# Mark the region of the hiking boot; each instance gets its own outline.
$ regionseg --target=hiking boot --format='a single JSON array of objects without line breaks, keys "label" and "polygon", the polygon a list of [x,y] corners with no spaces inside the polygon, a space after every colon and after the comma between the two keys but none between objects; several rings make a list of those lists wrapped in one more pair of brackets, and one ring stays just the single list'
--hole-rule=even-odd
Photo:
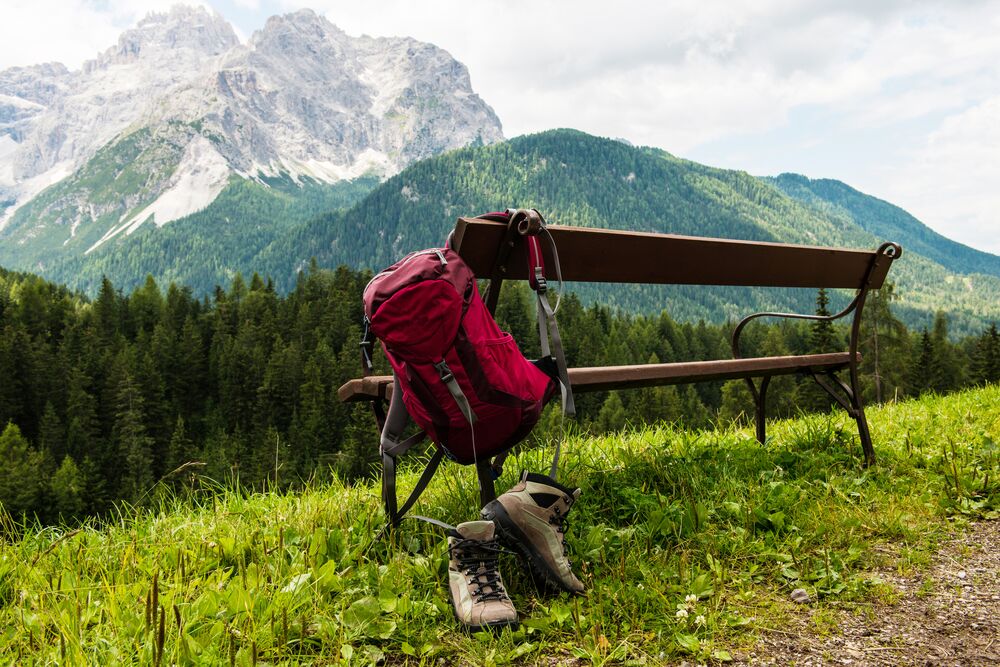
[{"label": "hiking boot", "polygon": [[504,551],[495,538],[495,524],[490,521],[470,521],[458,525],[448,536],[449,562],[449,590],[456,618],[472,632],[509,627],[513,630],[518,628],[518,615],[506,592],[497,567],[498,555]]},{"label": "hiking boot", "polygon": [[581,489],[570,490],[546,475],[523,472],[520,483],[486,505],[481,512],[483,517],[495,523],[505,544],[519,552],[545,581],[568,592],[579,594],[584,591],[584,585],[573,573],[568,559],[565,533],[568,527],[566,517],[570,509],[581,493]]}]

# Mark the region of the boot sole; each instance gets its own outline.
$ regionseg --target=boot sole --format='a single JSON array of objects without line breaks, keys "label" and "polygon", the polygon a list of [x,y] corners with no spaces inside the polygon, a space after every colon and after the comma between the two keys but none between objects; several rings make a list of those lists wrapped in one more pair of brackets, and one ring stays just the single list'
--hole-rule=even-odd
[{"label": "boot sole", "polygon": [[[519,620],[509,621],[500,621],[479,625],[473,625],[467,624],[460,619],[455,608],[454,600],[452,598],[452,609],[455,620],[469,633],[486,632],[491,632],[496,633],[509,628],[512,632],[519,630]],[[451,598],[450,592],[448,597]]]},{"label": "boot sole", "polygon": [[510,517],[503,505],[497,500],[493,500],[482,509],[481,514],[483,518],[494,522],[507,544],[515,549],[519,554],[523,556],[533,570],[547,583],[559,589],[575,595],[581,595],[582,591],[575,590],[566,586],[540,553],[532,546],[530,541],[525,534]]}]

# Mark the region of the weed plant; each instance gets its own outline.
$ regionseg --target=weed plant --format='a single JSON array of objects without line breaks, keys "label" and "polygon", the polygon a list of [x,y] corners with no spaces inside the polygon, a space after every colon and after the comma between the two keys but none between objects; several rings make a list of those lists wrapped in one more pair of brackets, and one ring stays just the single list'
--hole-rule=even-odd
[{"label": "weed plant", "polygon": [[[853,422],[840,412],[774,423],[766,447],[738,424],[693,433],[667,425],[597,437],[569,436],[560,479],[583,488],[570,528],[571,555],[589,593],[576,598],[539,589],[513,559],[502,563],[504,578],[523,620],[519,631],[468,636],[455,623],[446,593],[446,544],[439,530],[412,520],[386,539],[372,542],[383,523],[377,482],[346,486],[335,480],[294,494],[251,494],[205,483],[183,498],[161,493],[154,511],[121,508],[116,518],[71,530],[22,525],[4,515],[0,556],[0,663],[277,665],[282,664],[531,664],[581,660],[594,664],[659,664],[673,660],[725,663],[761,631],[778,628],[795,609],[788,593],[804,587],[814,606],[893,600],[892,591],[872,573],[878,566],[918,571],[926,565],[938,542],[971,520],[999,515],[1000,388],[990,387],[945,397],[934,396],[868,410],[880,462],[864,470]],[[446,464],[416,511],[453,523],[474,519],[477,494],[473,469]],[[511,458],[498,488],[513,484],[520,469],[546,470],[549,451],[538,449]],[[401,475],[404,489],[416,481],[417,467]]]}]

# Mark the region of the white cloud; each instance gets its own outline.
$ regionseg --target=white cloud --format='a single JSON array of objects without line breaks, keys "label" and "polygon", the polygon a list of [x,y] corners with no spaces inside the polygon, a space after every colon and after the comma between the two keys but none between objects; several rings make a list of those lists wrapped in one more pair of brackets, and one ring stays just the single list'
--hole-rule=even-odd
[{"label": "white cloud", "polygon": [[[576,0],[479,0],[212,0],[198,4],[226,5],[232,12],[275,13],[311,6],[351,34],[410,36],[442,46],[468,66],[475,90],[497,111],[508,137],[562,126],[657,146],[682,155],[714,157],[721,165],[772,174],[776,167],[818,177],[834,177],[908,207],[929,225],[974,245],[1000,250],[983,226],[995,204],[996,159],[975,142],[975,132],[1000,90],[1000,0],[818,0],[762,0],[744,4],[723,0],[684,0],[656,3],[645,0]],[[6,0],[0,15],[0,67],[59,59],[73,67],[114,43],[120,31],[153,9],[163,9],[175,0],[64,0],[56,10],[45,0]],[[939,187],[935,198],[919,187],[904,188],[907,179]],[[993,174],[993,181],[973,188],[974,173]]]},{"label": "white cloud", "polygon": [[906,208],[939,231],[961,242],[1000,254],[1000,136],[1000,93],[985,102],[947,118],[914,154],[911,160],[886,183],[890,199]]}]

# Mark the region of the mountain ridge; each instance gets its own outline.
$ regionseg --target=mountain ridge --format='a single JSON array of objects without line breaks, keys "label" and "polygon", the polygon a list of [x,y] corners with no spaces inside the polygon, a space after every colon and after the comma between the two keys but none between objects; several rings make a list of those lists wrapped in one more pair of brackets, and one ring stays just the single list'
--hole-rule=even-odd
[{"label": "mountain ridge", "polygon": [[764,179],[774,184],[791,197],[803,202],[819,206],[834,215],[844,215],[863,229],[888,237],[895,236],[911,250],[919,253],[954,271],[981,273],[1000,277],[1000,256],[970,247],[948,238],[935,231],[901,208],[879,198],[861,192],[843,182],[832,179],[812,179],[799,174],[784,173],[777,176]]},{"label": "mountain ridge", "polygon": [[[352,37],[309,9],[273,17],[243,45],[223,17],[206,9],[177,6],[166,13],[151,14],[121,36],[117,43],[74,72],[58,64],[0,71],[0,261],[41,267],[64,259],[66,255],[91,252],[113,238],[125,238],[152,220],[158,227],[203,209],[219,196],[232,175],[262,183],[283,178],[331,184],[367,176],[388,177],[415,160],[472,143],[491,143],[504,138],[497,114],[473,91],[467,69],[440,47],[408,38]],[[130,166],[143,162],[145,178]],[[86,173],[103,175],[96,180],[86,178]]]}]

